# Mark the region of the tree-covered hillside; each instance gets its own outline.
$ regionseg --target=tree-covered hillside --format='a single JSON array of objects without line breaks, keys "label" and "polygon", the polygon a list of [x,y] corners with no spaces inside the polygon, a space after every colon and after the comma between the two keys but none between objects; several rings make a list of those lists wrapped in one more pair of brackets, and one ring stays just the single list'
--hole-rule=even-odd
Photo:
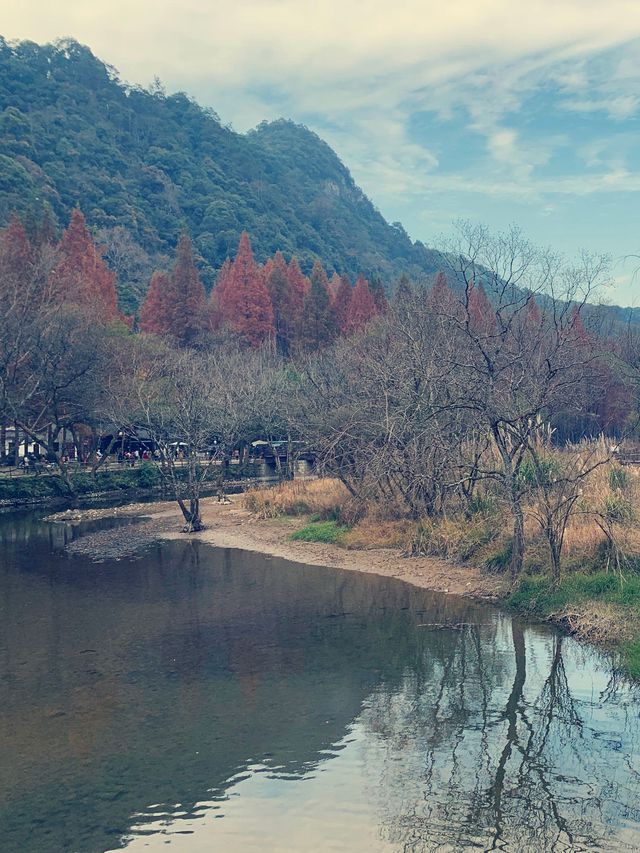
[{"label": "tree-covered hillside", "polygon": [[184,94],[166,95],[159,84],[147,90],[120,82],[116,70],[97,59],[88,48],[70,39],[41,47],[33,42],[9,43],[0,39],[0,224],[5,224],[13,210],[23,215],[48,201],[61,224],[66,225],[73,207],[79,204],[106,249],[107,260],[115,267],[128,303],[136,304],[148,283],[148,275],[175,248],[181,229],[188,229],[201,256],[203,277],[209,285],[227,255],[235,250],[242,230],[249,231],[258,261],[263,261],[279,249],[287,256],[296,255],[306,273],[318,257],[330,272],[377,274],[388,282],[404,271],[419,279],[435,272],[435,256],[419,242],[414,244],[401,228],[388,224],[354,182],[349,172],[329,146],[308,129],[283,120],[264,124],[244,136],[224,126],[213,111],[204,109]]}]

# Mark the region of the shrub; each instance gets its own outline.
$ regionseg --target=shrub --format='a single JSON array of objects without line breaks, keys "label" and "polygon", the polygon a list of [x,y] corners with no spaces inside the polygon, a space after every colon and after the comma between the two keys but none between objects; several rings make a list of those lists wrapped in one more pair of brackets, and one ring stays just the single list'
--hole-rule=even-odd
[{"label": "shrub", "polygon": [[634,509],[630,500],[618,494],[606,496],[604,503],[604,513],[608,521],[623,523],[632,521],[634,517]]},{"label": "shrub", "polygon": [[629,485],[629,477],[627,471],[623,468],[619,466],[613,466],[609,473],[609,482],[610,488],[622,491],[626,490]]},{"label": "shrub", "polygon": [[484,563],[484,567],[487,571],[494,572],[503,572],[507,570],[511,562],[513,541],[511,538],[498,550],[489,556],[488,556]]},{"label": "shrub", "polygon": [[346,489],[338,480],[324,478],[310,481],[287,481],[276,486],[251,490],[245,493],[242,498],[243,506],[260,518],[268,519],[283,516],[296,516],[308,514],[324,519],[341,519],[341,513],[349,495]]},{"label": "shrub", "polygon": [[518,478],[522,486],[534,487],[538,485],[543,485],[553,483],[560,473],[560,466],[558,460],[552,457],[543,457],[539,459],[539,473],[529,458],[524,460],[518,472]]},{"label": "shrub", "polygon": [[138,481],[140,486],[144,488],[151,488],[159,484],[160,478],[160,473],[155,465],[152,462],[144,460],[142,463],[138,472]]},{"label": "shrub", "polygon": [[468,561],[482,548],[494,540],[498,532],[496,526],[484,517],[479,516],[471,520],[461,517],[447,518],[436,521],[429,519],[422,520],[416,527],[410,540],[408,550],[411,555],[432,555]]},{"label": "shrub", "polygon": [[471,515],[478,515],[491,516],[495,514],[496,510],[495,500],[489,495],[475,494],[469,501],[467,507],[468,513]]},{"label": "shrub", "polygon": [[625,644],[622,650],[622,654],[624,666],[627,671],[632,677],[640,680],[640,638],[636,638],[636,639]]}]

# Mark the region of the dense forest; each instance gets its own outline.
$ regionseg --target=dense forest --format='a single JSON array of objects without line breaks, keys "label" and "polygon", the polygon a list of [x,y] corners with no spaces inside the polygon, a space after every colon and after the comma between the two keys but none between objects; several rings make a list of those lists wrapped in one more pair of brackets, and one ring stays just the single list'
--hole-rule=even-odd
[{"label": "dense forest", "polygon": [[387,285],[403,272],[418,280],[436,273],[436,255],[420,243],[413,243],[399,224],[389,225],[360,189],[332,149],[310,130],[283,120],[263,124],[245,136],[234,132],[211,110],[204,109],[183,93],[167,95],[158,83],[147,89],[121,82],[115,69],[98,60],[89,49],[70,39],[43,46],[30,42],[10,43],[0,39],[0,224],[6,224],[14,210],[23,215],[47,202],[62,228],[68,222],[72,209],[79,204],[118,276],[120,300],[129,311],[136,310],[154,269],[165,268],[183,230],[190,232],[201,274],[208,290],[225,259],[236,250],[242,231],[250,233],[256,258],[261,263],[280,249],[288,260],[295,255],[303,272],[308,274],[319,259],[330,274],[379,276]]}]

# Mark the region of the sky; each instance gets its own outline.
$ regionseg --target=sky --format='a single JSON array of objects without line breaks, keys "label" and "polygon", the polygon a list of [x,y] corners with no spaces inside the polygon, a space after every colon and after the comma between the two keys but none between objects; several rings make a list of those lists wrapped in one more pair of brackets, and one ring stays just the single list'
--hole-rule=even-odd
[{"label": "sky", "polygon": [[289,118],[311,127],[335,149],[358,183],[389,221],[400,221],[412,237],[433,246],[458,217],[485,223],[497,231],[517,222],[531,240],[573,256],[582,248],[612,256],[612,282],[604,297],[619,304],[640,305],[640,261],[628,256],[640,253],[640,0],[393,0],[108,0],[24,0],[10,5],[4,0],[1,29],[5,38],[30,39],[40,43],[69,36],[87,45],[129,82],[147,85],[158,75],[169,92],[184,90],[238,131],[246,131],[264,119]]}]

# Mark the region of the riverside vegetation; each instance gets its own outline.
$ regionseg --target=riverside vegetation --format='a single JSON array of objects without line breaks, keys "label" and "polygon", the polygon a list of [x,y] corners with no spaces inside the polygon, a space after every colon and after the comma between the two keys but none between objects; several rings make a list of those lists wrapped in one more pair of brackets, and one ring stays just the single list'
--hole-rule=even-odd
[{"label": "riverside vegetation", "polygon": [[[593,470],[585,479],[565,529],[562,577],[554,582],[546,535],[540,519],[540,497],[536,483],[530,482],[525,504],[525,529],[528,545],[521,575],[514,584],[503,583],[501,597],[503,604],[525,615],[553,622],[581,638],[618,651],[624,671],[640,680],[640,533],[636,527],[640,508],[640,471],[613,463]],[[275,487],[252,489],[242,497],[243,506],[260,518],[297,517],[301,528],[290,535],[291,540],[330,543],[348,549],[396,548],[408,557],[419,555],[436,556],[494,573],[503,571],[509,562],[512,542],[497,495],[491,488],[484,489],[471,508],[454,510],[438,518],[410,519],[374,503],[354,511],[353,499],[342,483],[331,477],[308,482],[285,482]],[[558,456],[577,453],[602,456],[607,453],[598,441],[595,448],[587,444],[569,451],[558,451]]]}]

